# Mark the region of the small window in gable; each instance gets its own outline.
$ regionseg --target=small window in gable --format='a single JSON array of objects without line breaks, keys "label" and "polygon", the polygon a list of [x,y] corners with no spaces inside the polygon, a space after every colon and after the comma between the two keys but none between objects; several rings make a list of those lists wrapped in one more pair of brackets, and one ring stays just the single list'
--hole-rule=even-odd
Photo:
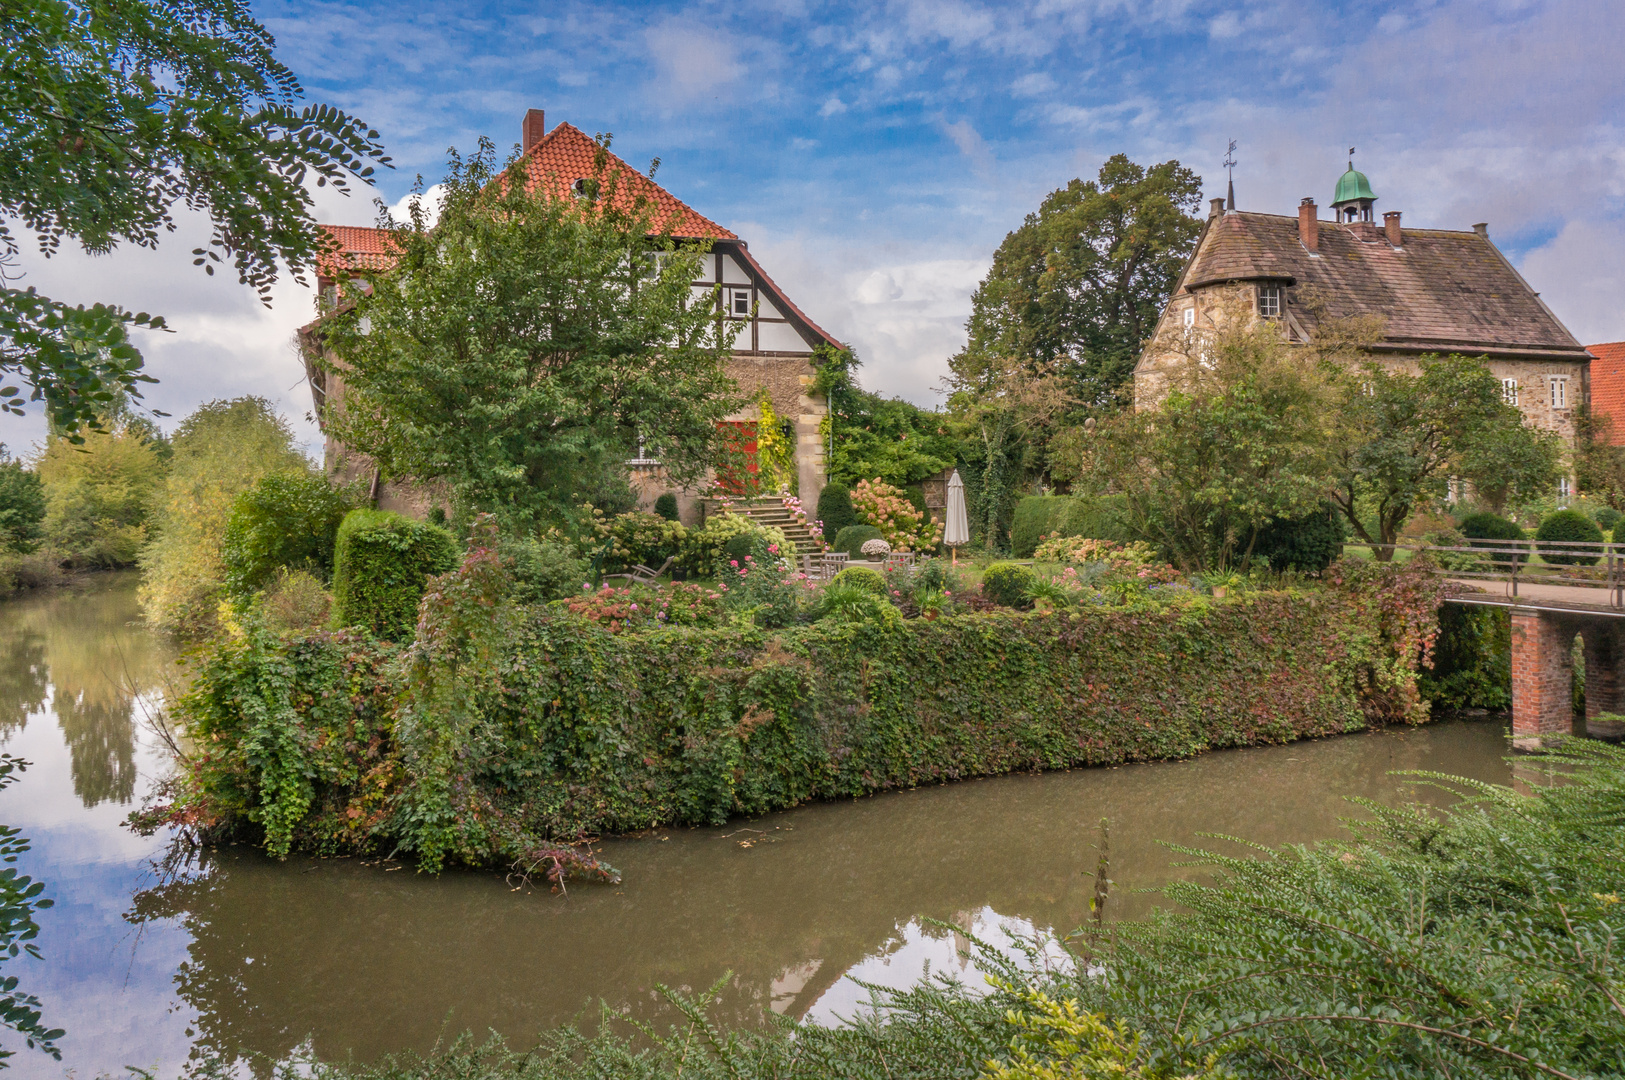
[{"label": "small window in gable", "polygon": [[1259,286],[1258,295],[1258,313],[1261,318],[1279,318],[1281,313],[1281,290],[1279,285],[1271,284]]},{"label": "small window in gable", "polygon": [[735,288],[729,290],[728,312],[731,317],[738,318],[748,318],[751,311],[751,291],[747,288]]},{"label": "small window in gable", "polygon": [[1503,396],[1505,403],[1515,407],[1519,405],[1519,385],[1516,378],[1505,378],[1501,380],[1503,389]]},{"label": "small window in gable", "polygon": [[1190,328],[1194,326],[1196,313],[1193,305],[1185,308],[1182,315],[1183,321],[1184,328]]},{"label": "small window in gable", "polygon": [[1567,408],[1566,398],[1567,394],[1566,387],[1568,379],[1564,377],[1550,377],[1550,399],[1551,407],[1556,409]]}]

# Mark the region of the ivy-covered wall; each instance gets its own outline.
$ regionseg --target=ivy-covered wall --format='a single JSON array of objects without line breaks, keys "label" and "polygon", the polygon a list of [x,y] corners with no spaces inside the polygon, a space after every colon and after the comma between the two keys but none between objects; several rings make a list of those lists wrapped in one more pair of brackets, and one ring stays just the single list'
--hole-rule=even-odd
[{"label": "ivy-covered wall", "polygon": [[703,823],[831,798],[1005,772],[1182,757],[1213,748],[1285,741],[1427,716],[1416,690],[1417,665],[1433,643],[1435,602],[1423,576],[1375,570],[1356,583],[1162,607],[1081,614],[977,614],[889,625],[820,623],[785,630],[672,628],[618,634],[555,610],[504,607],[495,555],[477,552],[426,597],[418,642],[402,652],[342,633],[286,642],[252,625],[239,627],[204,660],[179,712],[201,748],[176,804],[158,809],[168,820],[261,832],[272,851],[402,848],[429,866],[509,862],[546,841],[674,823]]}]

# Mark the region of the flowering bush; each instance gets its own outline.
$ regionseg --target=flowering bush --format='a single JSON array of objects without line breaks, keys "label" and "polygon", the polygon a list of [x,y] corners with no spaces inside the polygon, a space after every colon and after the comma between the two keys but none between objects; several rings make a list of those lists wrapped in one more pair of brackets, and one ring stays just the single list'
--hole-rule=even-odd
[{"label": "flowering bush", "polygon": [[[765,555],[771,547],[786,553],[793,551],[793,546],[781,530],[761,524],[744,515],[728,513],[712,516],[702,529],[687,532],[677,564],[690,574],[716,574],[720,578],[726,579],[726,564],[730,559],[738,561],[741,554]],[[729,543],[741,537],[750,538],[745,550],[730,554],[730,546],[736,549],[741,545]]]},{"label": "flowering bush", "polygon": [[668,557],[679,553],[688,532],[680,523],[649,512],[633,511],[610,517],[595,507],[592,511],[591,530],[600,544],[609,543],[605,561],[615,566],[626,567],[642,563],[657,567]]},{"label": "flowering bush", "polygon": [[860,550],[867,557],[884,557],[892,552],[891,546],[885,539],[871,539],[863,543]]},{"label": "flowering bush", "polygon": [[910,502],[901,490],[877,479],[871,481],[862,479],[851,491],[852,504],[864,521],[880,530],[892,550],[908,551],[935,548],[942,538],[942,525],[930,519]]},{"label": "flowering bush", "polygon": [[1176,581],[1179,575],[1173,567],[1157,560],[1154,548],[1142,541],[1120,544],[1111,541],[1080,537],[1061,537],[1043,541],[1035,551],[1035,559],[1042,562],[1060,562],[1074,564],[1103,563],[1113,572],[1150,584]]},{"label": "flowering bush", "polygon": [[821,552],[829,550],[829,543],[825,540],[823,522],[819,520],[809,521],[809,516],[798,497],[790,494],[784,494],[781,499],[784,508],[794,516],[798,523],[808,528],[811,534],[813,542],[817,545],[817,549]]},{"label": "flowering bush", "polygon": [[662,625],[712,627],[723,623],[723,605],[728,593],[728,585],[707,586],[689,583],[672,583],[661,587],[638,585],[620,588],[606,585],[594,592],[584,586],[580,596],[559,602],[569,611],[598,623],[614,632]]},{"label": "flowering bush", "polygon": [[781,628],[795,622],[814,588],[813,582],[803,573],[798,572],[781,556],[777,545],[770,545],[762,560],[748,554],[743,560],[729,559],[725,567],[719,567],[718,578],[728,580],[726,605],[756,625],[767,628]]}]

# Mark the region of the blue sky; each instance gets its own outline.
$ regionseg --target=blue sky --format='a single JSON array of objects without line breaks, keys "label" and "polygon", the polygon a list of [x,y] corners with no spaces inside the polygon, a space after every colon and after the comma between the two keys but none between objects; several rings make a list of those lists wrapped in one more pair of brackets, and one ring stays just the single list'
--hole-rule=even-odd
[{"label": "blue sky", "polygon": [[[592,132],[613,131],[616,151],[640,168],[660,157],[659,182],[705,214],[737,231],[808,314],[860,350],[870,387],[929,404],[947,358],[962,343],[970,296],[998,243],[1045,194],[1121,150],[1144,164],[1178,157],[1222,193],[1225,141],[1236,138],[1238,206],[1290,214],[1305,194],[1325,205],[1351,145],[1386,209],[1403,210],[1407,225],[1462,228],[1487,220],[1491,234],[1583,342],[1625,339],[1625,136],[1618,118],[1625,100],[1625,4],[1590,2],[1249,3],[1099,0],[990,4],[968,2],[419,5],[268,0],[254,6],[312,98],[352,110],[381,131],[400,168],[380,180],[377,195],[394,204],[420,174],[434,182],[450,145],[468,149],[481,133],[511,145],[526,107]],[[294,420],[310,408],[289,335],[310,313],[310,295],[289,284],[268,314],[232,283],[196,276],[183,235],[161,252],[60,259],[34,269],[40,286],[162,310],[179,331],[149,342],[150,368],[165,381],[151,400],[177,415],[207,398],[254,391],[278,399]],[[370,201],[322,195],[323,219],[369,224]],[[37,423],[0,420],[0,441],[26,446]]]}]

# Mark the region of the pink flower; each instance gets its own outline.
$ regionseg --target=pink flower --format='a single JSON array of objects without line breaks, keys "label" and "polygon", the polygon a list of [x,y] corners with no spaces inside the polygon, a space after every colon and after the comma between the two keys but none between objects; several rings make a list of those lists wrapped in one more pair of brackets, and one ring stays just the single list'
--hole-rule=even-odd
[{"label": "pink flower", "polygon": [[729,565],[733,567],[737,568],[739,564],[737,560],[730,560]]},{"label": "pink flower", "polygon": [[771,544],[767,547],[770,553],[776,555],[779,553],[779,548],[777,544]]}]

